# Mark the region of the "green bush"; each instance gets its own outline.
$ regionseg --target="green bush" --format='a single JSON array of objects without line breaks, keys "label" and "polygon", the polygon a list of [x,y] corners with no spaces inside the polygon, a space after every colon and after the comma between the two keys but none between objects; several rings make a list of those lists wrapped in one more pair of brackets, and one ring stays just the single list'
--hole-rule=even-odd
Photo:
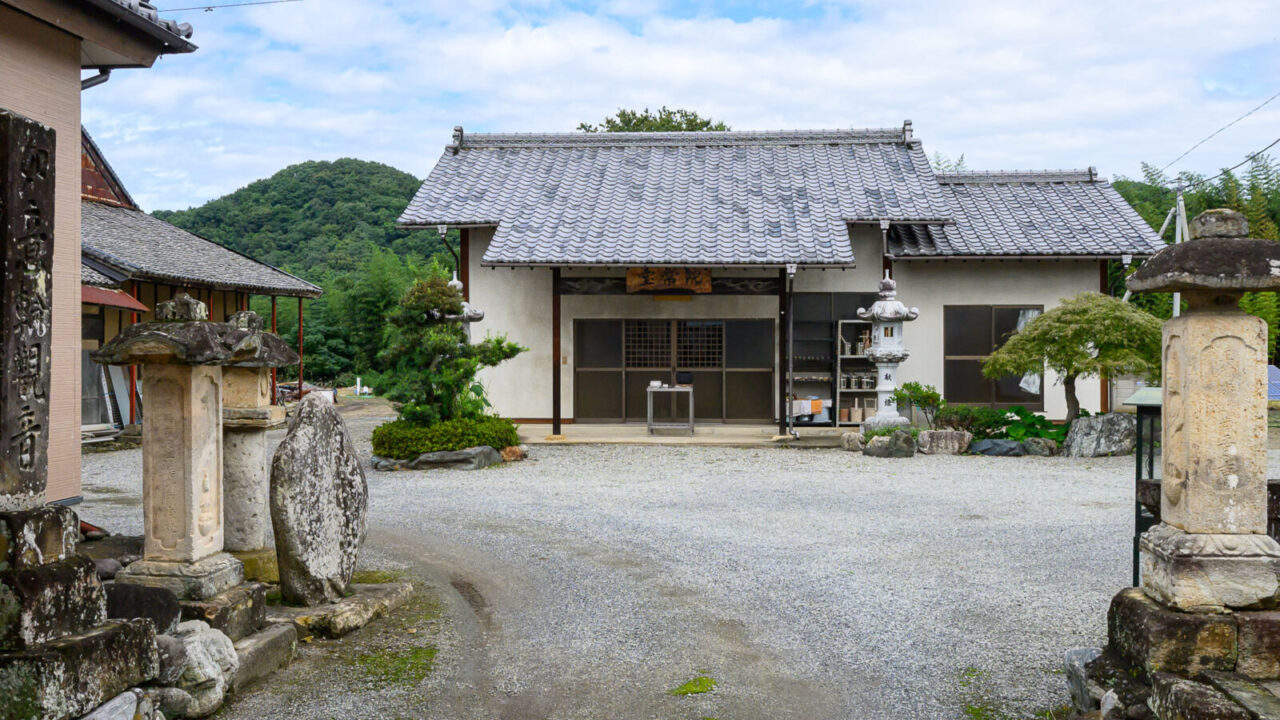
[{"label": "green bush", "polygon": [[1060,444],[1064,441],[1069,428],[1069,424],[1056,424],[1046,418],[1019,406],[1014,406],[1007,411],[1011,418],[1005,432],[1006,437],[1020,442],[1034,437],[1051,439]]},{"label": "green bush", "polygon": [[919,410],[924,417],[927,426],[933,428],[938,412],[947,405],[938,390],[933,385],[925,385],[912,381],[905,383],[895,391],[893,396],[899,408],[913,407]]},{"label": "green bush", "polygon": [[967,431],[973,435],[974,440],[1000,438],[1006,437],[1006,429],[1010,423],[1008,411],[991,408],[962,405],[948,405],[939,410],[935,419],[935,427]]},{"label": "green bush", "polygon": [[493,416],[449,420],[427,426],[416,425],[405,420],[396,420],[375,428],[372,435],[373,454],[387,458],[402,459],[413,458],[423,453],[463,449],[486,445],[499,449],[520,444],[516,427],[509,419]]}]

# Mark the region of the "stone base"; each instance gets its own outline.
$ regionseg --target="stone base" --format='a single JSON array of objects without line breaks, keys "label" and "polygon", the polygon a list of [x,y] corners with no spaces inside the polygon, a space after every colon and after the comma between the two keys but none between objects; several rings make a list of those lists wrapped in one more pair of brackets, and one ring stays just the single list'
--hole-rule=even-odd
[{"label": "stone base", "polygon": [[1236,618],[1231,614],[1189,613],[1175,611],[1156,603],[1139,589],[1128,587],[1113,598],[1108,613],[1108,632],[1111,650],[1131,666],[1147,673],[1164,672],[1193,676],[1205,671],[1231,671],[1235,669],[1238,654]]},{"label": "stone base", "polygon": [[225,553],[219,553],[191,563],[144,560],[132,563],[116,576],[116,583],[130,583],[170,589],[181,599],[207,599],[225,591],[243,582],[243,565],[234,557]]},{"label": "stone base", "polygon": [[286,409],[282,406],[244,407],[223,406],[223,428],[250,429],[272,429],[283,425],[286,420]]},{"label": "stone base", "polygon": [[1248,711],[1219,690],[1207,684],[1193,681],[1173,674],[1158,673],[1152,676],[1153,687],[1149,705],[1158,718],[1185,720],[1255,720]]},{"label": "stone base", "polygon": [[224,633],[234,642],[260,630],[265,624],[266,601],[265,596],[266,586],[259,583],[246,583],[234,587],[210,598],[180,601],[182,620],[199,620]]},{"label": "stone base", "polygon": [[268,623],[290,623],[296,626],[300,636],[317,635],[328,638],[340,637],[360,628],[404,603],[412,594],[413,586],[409,583],[389,583],[376,585],[356,584],[351,585],[352,595],[336,603],[309,607],[275,606],[268,609],[267,618]]},{"label": "stone base", "polygon": [[1149,595],[1166,606],[1188,612],[1223,612],[1229,609],[1270,609],[1280,603],[1280,543],[1266,535],[1191,534],[1161,522],[1143,534],[1141,541],[1143,590]]},{"label": "stone base", "polygon": [[239,666],[231,687],[232,691],[237,693],[288,664],[295,655],[298,635],[295,626],[291,623],[280,623],[270,625],[259,631],[234,643],[239,662]]},{"label": "stone base", "polygon": [[78,519],[73,510],[66,506],[50,505],[27,511],[0,513],[0,572],[32,568],[69,559],[75,554],[79,531]]},{"label": "stone base", "polygon": [[28,650],[0,655],[0,720],[56,720],[83,715],[131,687],[155,678],[159,671],[154,626],[147,619],[106,623],[84,633],[64,637]]},{"label": "stone base", "polygon": [[862,426],[863,431],[894,427],[905,427],[911,424],[907,418],[897,415],[889,416],[876,415],[863,421]]},{"label": "stone base", "polygon": [[228,553],[240,560],[244,567],[244,578],[247,583],[253,581],[271,583],[275,584],[279,582],[279,573],[276,553],[273,547],[259,550],[239,551],[228,551]]},{"label": "stone base", "polygon": [[73,555],[68,559],[18,570],[0,572],[0,651],[21,649],[56,639],[61,636],[83,632],[106,620],[106,599],[92,559]]}]

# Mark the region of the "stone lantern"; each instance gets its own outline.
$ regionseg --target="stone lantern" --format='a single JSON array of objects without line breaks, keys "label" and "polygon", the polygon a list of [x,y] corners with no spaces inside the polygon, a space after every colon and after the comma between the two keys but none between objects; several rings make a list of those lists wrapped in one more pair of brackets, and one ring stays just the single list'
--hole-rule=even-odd
[{"label": "stone lantern", "polygon": [[1239,212],[1213,209],[1191,220],[1189,241],[1162,249],[1127,279],[1134,292],[1181,292],[1188,311],[1164,323],[1162,348],[1163,388],[1161,522],[1141,535],[1141,588],[1124,589],[1113,598],[1108,614],[1108,647],[1096,660],[1084,662],[1098,650],[1073,650],[1067,654],[1068,675],[1077,707],[1088,711],[1110,687],[1121,708],[1131,717],[1173,719],[1273,717],[1280,700],[1271,691],[1280,674],[1280,568],[1280,545],[1267,534],[1267,326],[1238,308],[1243,292],[1280,290],[1280,242],[1246,238],[1247,224]]},{"label": "stone lantern", "polygon": [[201,599],[216,595],[243,582],[243,564],[224,551],[222,399],[223,395],[223,368],[235,355],[223,341],[228,325],[209,322],[205,305],[183,293],[156,307],[156,322],[132,324],[91,356],[99,364],[142,365],[144,557],[117,575],[117,581],[171,588],[180,598]]},{"label": "stone lantern", "polygon": [[269,472],[266,436],[268,430],[285,424],[285,408],[273,404],[270,395],[270,369],[298,364],[299,356],[277,336],[263,331],[263,320],[253,311],[241,311],[233,315],[228,324],[232,326],[224,337],[224,344],[241,349],[236,358],[223,368],[223,488],[225,527],[225,549],[244,563],[246,579],[275,581],[271,520],[269,509]]},{"label": "stone lantern", "polygon": [[879,299],[868,309],[857,309],[858,318],[872,321],[871,347],[866,352],[867,357],[877,365],[877,414],[864,422],[864,428],[871,429],[908,425],[910,421],[899,414],[893,396],[897,388],[896,377],[898,365],[910,356],[903,342],[903,324],[920,316],[917,308],[909,308],[896,298],[896,283],[886,270],[884,279],[880,283]]}]

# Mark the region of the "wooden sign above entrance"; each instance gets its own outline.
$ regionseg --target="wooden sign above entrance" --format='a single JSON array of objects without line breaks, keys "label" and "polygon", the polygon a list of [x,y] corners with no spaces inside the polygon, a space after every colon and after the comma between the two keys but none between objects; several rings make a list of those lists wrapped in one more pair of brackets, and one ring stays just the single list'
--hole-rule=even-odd
[{"label": "wooden sign above entrance", "polygon": [[699,294],[710,294],[712,290],[712,281],[710,268],[628,268],[626,278],[627,293],[665,291],[681,291]]}]

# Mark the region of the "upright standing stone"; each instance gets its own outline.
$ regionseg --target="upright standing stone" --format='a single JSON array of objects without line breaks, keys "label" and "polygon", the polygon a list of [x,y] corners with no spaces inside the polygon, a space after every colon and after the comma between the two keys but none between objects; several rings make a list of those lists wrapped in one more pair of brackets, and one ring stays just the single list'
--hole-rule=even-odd
[{"label": "upright standing stone", "polygon": [[223,343],[227,327],[206,321],[207,312],[202,303],[182,294],[156,308],[159,322],[136,324],[125,329],[93,355],[95,363],[142,366],[143,444],[144,559],[121,571],[116,580],[169,588],[183,598],[208,598],[242,582],[242,563],[224,552],[222,476],[222,365],[232,361],[233,351]]},{"label": "upright standing stone", "polygon": [[54,133],[49,127],[0,110],[0,251],[4,265],[0,271],[0,347],[4,366],[0,380],[0,487],[0,512],[31,509],[43,505],[46,482],[49,420],[49,382],[51,339],[52,267],[54,228]]},{"label": "upright standing stone", "polygon": [[903,342],[903,323],[918,318],[919,309],[908,307],[896,299],[896,283],[886,270],[884,279],[880,283],[879,299],[868,309],[860,309],[856,312],[860,318],[872,320],[872,343],[866,354],[877,365],[877,414],[864,422],[864,428],[871,429],[907,425],[911,422],[899,414],[894,398],[898,365],[910,356]]},{"label": "upright standing stone", "polygon": [[339,600],[345,595],[365,533],[368,492],[365,476],[345,424],[330,401],[315,393],[300,401],[286,437],[280,444],[273,459],[271,479],[271,508],[282,596],[287,602],[309,606]]},{"label": "upright standing stone", "polygon": [[300,357],[277,336],[263,332],[263,321],[255,312],[243,311],[235,314],[228,323],[236,329],[225,339],[237,346],[254,345],[256,350],[223,369],[224,486],[225,518],[225,548],[244,563],[246,578],[275,581],[276,575],[269,506],[269,476],[266,431],[285,422],[285,408],[272,404],[270,394],[270,368],[297,364]]},{"label": "upright standing stone", "polygon": [[1280,290],[1280,243],[1244,238],[1248,227],[1239,212],[1213,209],[1191,221],[1191,241],[1162,250],[1128,280],[1133,291],[1181,291],[1189,304],[1186,314],[1165,323],[1163,343],[1163,473],[1160,524],[1143,534],[1143,589],[1155,600],[1184,611],[1271,606],[1280,598],[1280,545],[1267,534],[1266,425],[1266,326],[1263,320],[1243,313],[1238,304],[1245,290]]}]

